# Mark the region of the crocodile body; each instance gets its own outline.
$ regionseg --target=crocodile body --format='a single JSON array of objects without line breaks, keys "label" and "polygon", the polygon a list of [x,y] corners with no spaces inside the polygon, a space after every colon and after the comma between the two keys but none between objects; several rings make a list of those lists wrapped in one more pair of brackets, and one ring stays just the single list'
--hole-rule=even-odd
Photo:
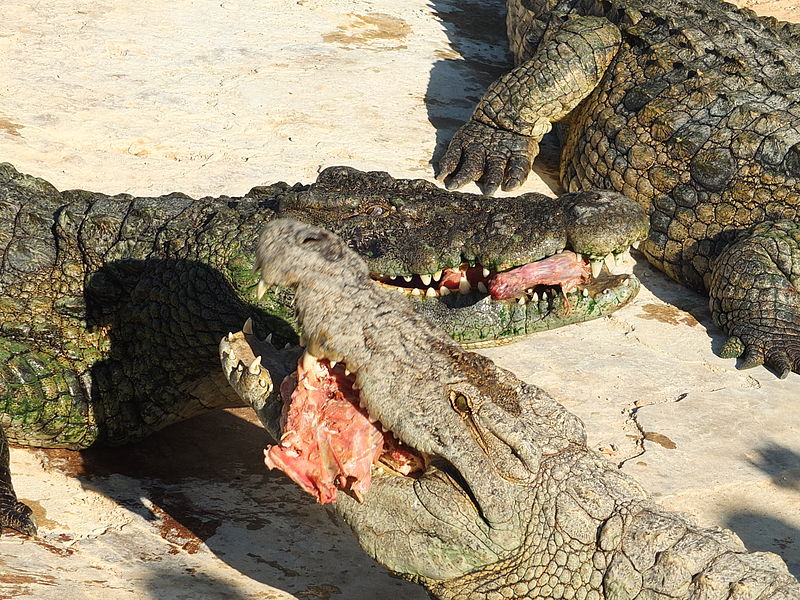
[{"label": "crocodile body", "polygon": [[351,482],[342,478],[334,507],[354,531],[365,551],[392,571],[421,584],[438,600],[671,598],[675,599],[800,598],[800,585],[777,555],[748,551],[731,531],[698,527],[689,517],[664,510],[634,481],[587,446],[582,423],[544,391],[495,366],[489,359],[462,349],[435,326],[425,327],[419,315],[387,292],[370,284],[364,263],[336,237],[321,229],[283,219],[271,222],[262,234],[259,251],[261,276],[266,282],[296,287],[296,308],[306,349],[298,363],[296,388],[291,392],[291,378],[278,385],[294,366],[286,355],[248,330],[224,337],[219,347],[223,369],[234,389],[255,409],[266,429],[288,450],[295,431],[287,431],[286,419],[304,384],[300,369],[338,369],[338,380],[325,383],[329,399],[356,389],[350,400],[383,436],[401,441],[390,446],[415,455],[423,468],[401,475],[389,465],[397,464],[386,449],[371,467],[371,486],[356,500],[346,491]]},{"label": "crocodile body", "polygon": [[424,181],[395,180],[384,173],[364,173],[343,167],[326,169],[314,184],[289,186],[283,183],[254,189],[245,196],[193,199],[178,193],[156,198],[115,197],[82,191],[60,192],[43,180],[20,174],[8,164],[0,164],[0,511],[0,525],[31,532],[28,512],[16,502],[10,478],[6,437],[15,444],[81,449],[97,443],[120,444],[133,441],[175,422],[211,409],[241,404],[219,372],[217,354],[218,337],[239,328],[246,315],[254,314],[257,330],[288,343],[295,340],[289,291],[275,290],[256,303],[257,278],[252,271],[255,244],[261,227],[280,213],[338,230],[373,266],[385,288],[402,297],[404,292],[419,311],[436,315],[464,340],[481,342],[600,316],[626,303],[639,288],[632,276],[605,274],[568,294],[541,293],[540,302],[494,301],[474,289],[447,295],[414,293],[413,285],[433,284],[430,274],[473,261],[479,270],[514,267],[571,248],[598,256],[621,251],[646,232],[646,218],[637,205],[615,194],[574,194],[555,199],[530,194],[486,210],[478,197],[446,191]]},{"label": "crocodile body", "polygon": [[[489,193],[501,186],[510,190],[526,178],[541,139],[555,121],[563,126],[560,178],[565,189],[610,189],[636,199],[650,214],[650,234],[641,248],[649,261],[678,282],[709,295],[713,318],[730,337],[722,355],[744,356],[742,367],[765,363],[782,376],[800,369],[800,310],[797,219],[800,183],[800,26],[762,17],[719,0],[622,0],[596,1],[509,0],[507,20],[510,48],[517,67],[493,83],[476,108],[471,120],[457,132],[439,165],[451,188],[480,179]],[[738,251],[726,250],[735,239]],[[739,256],[744,246],[748,259]]]}]

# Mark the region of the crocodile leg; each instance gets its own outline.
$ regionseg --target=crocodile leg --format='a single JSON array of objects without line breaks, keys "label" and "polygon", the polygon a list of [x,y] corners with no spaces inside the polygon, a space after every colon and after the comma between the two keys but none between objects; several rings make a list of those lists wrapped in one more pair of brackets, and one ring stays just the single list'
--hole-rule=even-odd
[{"label": "crocodile leg", "polygon": [[550,131],[552,122],[560,120],[574,108],[596,87],[611,62],[620,43],[620,34],[617,27],[603,17],[568,17],[550,38],[546,37],[533,57],[494,82],[478,104],[470,120],[457,131],[439,165],[439,179],[446,179],[447,188],[457,188],[471,181],[482,180],[486,194],[491,194],[501,186],[505,190],[514,189],[523,183],[538,152],[538,145],[544,135]]},{"label": "crocodile leg", "polygon": [[36,531],[36,526],[31,517],[31,509],[26,505],[18,501],[12,485],[9,464],[9,452],[8,443],[4,432],[0,427],[0,534],[4,528],[9,528],[28,535],[34,535]]},{"label": "crocodile leg", "polygon": [[765,364],[775,370],[782,379],[792,371],[800,372],[800,238],[800,225],[791,221],[763,222],[742,234],[721,253],[713,263],[709,281],[710,305],[714,321],[730,336],[721,353],[724,358],[743,356],[742,369]]}]

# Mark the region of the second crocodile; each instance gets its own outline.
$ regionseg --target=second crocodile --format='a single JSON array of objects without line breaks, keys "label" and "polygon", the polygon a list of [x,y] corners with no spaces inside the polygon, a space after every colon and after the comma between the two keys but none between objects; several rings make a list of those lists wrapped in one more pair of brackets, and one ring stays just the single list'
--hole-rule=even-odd
[{"label": "second crocodile", "polygon": [[480,178],[490,193],[501,185],[510,190],[526,178],[541,139],[555,121],[564,126],[560,179],[566,190],[613,189],[637,200],[650,213],[650,233],[642,249],[648,260],[675,280],[709,295],[713,319],[730,336],[722,356],[742,356],[742,368],[765,363],[783,377],[800,369],[800,229],[797,219],[800,191],[800,26],[757,15],[719,0],[508,0],[507,32],[516,67],[493,83],[478,105],[470,121],[457,132],[440,163],[441,174],[455,187]]}]

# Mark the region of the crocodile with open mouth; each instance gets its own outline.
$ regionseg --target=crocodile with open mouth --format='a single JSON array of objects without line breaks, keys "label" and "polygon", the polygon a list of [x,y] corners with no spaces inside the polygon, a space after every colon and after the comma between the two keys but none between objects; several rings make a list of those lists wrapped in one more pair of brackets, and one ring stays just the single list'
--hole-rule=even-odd
[{"label": "crocodile with open mouth", "polygon": [[178,193],[151,199],[76,191],[59,192],[44,180],[18,173],[10,164],[0,164],[0,428],[0,502],[0,526],[32,532],[29,511],[17,502],[11,483],[6,436],[16,444],[81,449],[97,443],[118,444],[136,440],[169,424],[212,409],[241,403],[219,372],[216,352],[219,336],[240,326],[245,314],[255,313],[257,325],[285,342],[297,340],[291,322],[291,294],[277,289],[255,304],[258,277],[251,270],[258,233],[266,222],[283,214],[336,229],[371,265],[379,285],[407,292],[409,302],[447,327],[462,341],[480,343],[602,316],[627,303],[639,288],[633,275],[609,273],[602,257],[622,253],[645,233],[646,217],[637,205],[615,193],[568,194],[556,200],[531,193],[486,207],[473,195],[448,192],[424,181],[396,180],[384,173],[364,173],[341,166],[323,170],[315,184],[290,186],[282,183],[252,189],[246,196],[193,199]]},{"label": "crocodile with open mouth", "polygon": [[709,295],[713,319],[729,337],[721,355],[742,358],[742,369],[764,363],[784,378],[792,370],[800,372],[800,275],[800,228],[797,211],[800,189],[800,25],[757,16],[750,10],[716,0],[508,0],[507,32],[516,67],[494,82],[479,102],[470,120],[458,130],[441,160],[439,174],[452,188],[480,179],[487,193],[517,187],[527,176],[541,140],[555,121],[563,128],[560,179],[566,190],[599,189],[615,190],[637,200],[650,214],[650,233],[641,248],[650,262],[678,282]]},{"label": "crocodile with open mouth", "polygon": [[776,554],[748,551],[731,531],[698,527],[688,517],[660,508],[635,481],[587,447],[582,423],[541,389],[525,383],[482,356],[465,350],[386,290],[371,284],[365,263],[333,234],[316,227],[280,218],[267,225],[259,240],[258,265],[263,282],[293,287],[304,350],[274,348],[249,321],[241,332],[225,336],[219,345],[223,370],[236,392],[253,407],[276,442],[264,452],[267,465],[284,471],[321,502],[330,503],[351,527],[365,551],[390,570],[423,585],[433,597],[442,600],[654,598],[800,598],[800,585]]}]

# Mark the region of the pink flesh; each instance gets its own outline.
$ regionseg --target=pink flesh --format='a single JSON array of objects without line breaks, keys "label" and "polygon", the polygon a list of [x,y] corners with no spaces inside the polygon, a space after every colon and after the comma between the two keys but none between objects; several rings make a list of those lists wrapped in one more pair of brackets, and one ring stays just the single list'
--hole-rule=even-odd
[{"label": "pink flesh", "polygon": [[286,378],[281,386],[281,395],[284,401],[281,426],[283,433],[280,445],[270,446],[265,452],[265,463],[269,469],[280,469],[321,503],[335,502],[338,487],[361,501],[371,485],[372,478],[371,467],[380,459],[404,476],[425,470],[424,461],[412,451],[401,446],[390,432],[383,433],[369,420],[366,410],[358,406],[358,395],[345,375],[343,364],[331,369],[329,360],[313,361],[308,372],[304,368],[304,362],[301,357],[296,373]]},{"label": "pink flesh", "polygon": [[574,290],[579,284],[589,281],[590,269],[578,254],[570,251],[564,251],[548,258],[524,265],[506,272],[495,274],[489,282],[488,287],[492,299],[497,300],[513,298],[520,296],[528,289],[540,285],[560,285],[564,293]]},{"label": "pink flesh", "polygon": [[369,420],[366,412],[351,401],[355,394],[340,365],[331,370],[328,360],[318,362],[306,373],[300,360],[296,376],[287,377],[281,387],[284,404],[282,419],[283,436],[280,445],[272,446],[265,451],[265,463],[270,469],[279,468],[321,503],[335,502],[337,486],[349,492],[357,499],[361,500],[371,484],[371,467],[379,458],[383,449],[384,435]]}]

